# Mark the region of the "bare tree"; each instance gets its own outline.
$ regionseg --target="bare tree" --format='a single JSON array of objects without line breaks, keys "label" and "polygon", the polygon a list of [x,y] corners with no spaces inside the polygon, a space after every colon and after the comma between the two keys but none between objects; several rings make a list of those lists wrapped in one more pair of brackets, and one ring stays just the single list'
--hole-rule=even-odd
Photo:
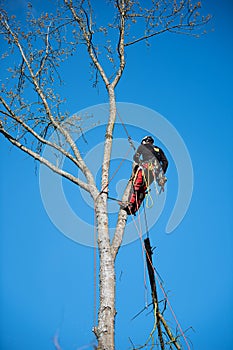
[{"label": "bare tree", "polygon": [[[0,133],[12,144],[58,174],[79,186],[90,194],[95,205],[98,236],[98,246],[100,258],[99,285],[100,297],[99,301],[98,324],[95,331],[98,342],[98,349],[114,350],[115,296],[115,260],[122,242],[127,216],[126,212],[120,208],[114,238],[110,240],[108,223],[107,198],[109,174],[114,126],[116,118],[116,106],[115,89],[121,78],[126,64],[125,53],[128,47],[136,44],[141,41],[148,43],[153,37],[166,32],[197,36],[200,28],[209,21],[210,17],[200,15],[201,2],[188,0],[151,0],[146,2],[137,0],[109,0],[108,4],[112,9],[113,16],[105,26],[95,23],[95,12],[90,0],[62,0],[53,15],[46,13],[34,18],[32,4],[28,4],[27,22],[19,24],[14,16],[10,16],[4,9],[4,4],[1,10],[1,38],[7,42],[8,50],[2,56],[5,60],[9,60],[9,79],[2,82],[1,88]],[[100,189],[98,188],[93,175],[87,166],[72,135],[73,130],[81,129],[79,118],[69,126],[64,122],[67,116],[62,108],[64,100],[57,92],[57,87],[61,79],[59,67],[63,61],[76,54],[76,49],[81,45],[86,48],[94,73],[94,85],[102,83],[106,90],[109,102],[109,114],[104,139],[104,153]],[[58,165],[43,157],[42,152],[45,146],[55,150],[71,162],[85,176],[83,181],[74,173],[61,169]],[[50,136],[55,132],[58,137],[52,142]],[[126,188],[122,201],[127,198],[129,188]],[[10,66],[11,58],[14,57],[14,65]],[[103,0],[103,6],[108,5]]]}]

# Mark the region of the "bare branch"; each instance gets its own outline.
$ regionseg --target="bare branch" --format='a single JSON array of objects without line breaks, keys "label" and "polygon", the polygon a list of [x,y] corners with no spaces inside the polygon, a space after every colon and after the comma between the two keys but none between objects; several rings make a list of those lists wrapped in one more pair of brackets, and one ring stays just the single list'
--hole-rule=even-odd
[{"label": "bare branch", "polygon": [[127,18],[132,24],[136,25],[138,19],[143,26],[144,23],[145,31],[141,35],[131,36],[133,38],[125,43],[125,47],[135,44],[142,41],[146,41],[157,35],[167,32],[180,33],[193,36],[197,36],[197,30],[207,24],[212,16],[209,15],[201,17],[198,11],[201,6],[201,2],[192,3],[190,0],[184,0],[176,2],[159,0],[155,2],[151,2],[152,8],[144,9],[140,6],[137,10],[136,6],[127,14]]},{"label": "bare branch", "polygon": [[1,122],[0,124],[0,133],[14,145],[21,150],[40,162],[40,163],[45,165],[49,168],[54,172],[69,180],[75,184],[79,186],[88,192],[92,195],[93,195],[93,190],[90,185],[84,182],[78,178],[67,172],[59,168],[46,159],[44,158],[39,154],[33,151],[21,143],[16,139],[14,138],[3,128]]},{"label": "bare branch", "polygon": [[40,67],[36,73],[35,74],[35,78],[40,75],[44,68],[47,57],[48,59],[49,51],[49,36],[50,26],[48,26],[45,42],[46,42],[45,56],[42,59],[40,63]]},{"label": "bare branch", "polygon": [[[163,29],[157,32],[153,33],[149,35],[145,35],[141,37],[127,43],[125,43],[125,47],[135,44],[139,42],[144,41],[153,37],[160,34],[164,33],[168,31],[172,31],[170,30],[172,29],[167,28]],[[174,29],[176,28],[175,26]]]},{"label": "bare branch", "polygon": [[166,332],[170,339],[171,343],[175,346],[177,350],[181,350],[181,347],[177,341],[177,340],[173,335],[170,329],[167,324],[167,323],[161,313],[158,314],[158,315],[166,331]]},{"label": "bare branch", "polygon": [[[92,41],[92,31],[91,31],[87,21],[85,23],[82,17],[77,14],[73,5],[72,1],[66,0],[64,0],[64,2],[71,12],[74,18],[78,24],[81,31],[83,35],[83,37],[86,43],[89,55],[93,62],[93,63],[99,72],[106,86],[108,86],[110,82],[109,81],[105,73],[103,68],[100,63],[95,52],[94,47]],[[86,17],[87,15],[83,8],[82,10],[85,14]]]},{"label": "bare branch", "polygon": [[76,165],[80,168],[79,163],[77,159],[75,158],[68,152],[63,148],[58,145],[47,140],[41,136],[36,132],[34,128],[32,128],[27,124],[19,117],[15,115],[15,114],[10,107],[2,97],[0,95],[0,100],[1,102],[8,112],[8,113],[5,112],[0,110],[0,113],[6,115],[11,118],[17,123],[20,125],[40,142],[53,148],[57,150],[63,154],[63,155],[69,159]]},{"label": "bare branch", "polygon": [[125,66],[125,54],[124,50],[125,44],[124,46],[125,36],[125,21],[126,13],[125,4],[124,0],[120,0],[122,1],[117,1],[117,6],[120,16],[119,35],[118,47],[117,47],[120,63],[119,68],[112,83],[112,86],[115,87],[119,81],[123,73]]}]

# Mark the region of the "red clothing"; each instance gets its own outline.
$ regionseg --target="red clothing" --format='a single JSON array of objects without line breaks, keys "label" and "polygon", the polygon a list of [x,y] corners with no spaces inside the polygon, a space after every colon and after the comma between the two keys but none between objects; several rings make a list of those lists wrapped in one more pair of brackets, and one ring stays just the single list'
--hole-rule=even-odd
[{"label": "red clothing", "polygon": [[131,193],[129,201],[129,204],[127,208],[127,213],[130,214],[134,214],[137,212],[141,205],[145,197],[145,193],[147,189],[147,185],[146,185],[142,169],[139,169],[136,174],[136,176],[133,180],[132,192]]}]

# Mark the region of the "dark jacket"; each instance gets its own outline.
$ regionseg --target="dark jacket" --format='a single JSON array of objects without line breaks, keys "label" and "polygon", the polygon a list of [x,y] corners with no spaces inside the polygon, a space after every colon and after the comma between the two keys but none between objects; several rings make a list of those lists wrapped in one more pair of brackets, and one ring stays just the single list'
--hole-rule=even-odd
[{"label": "dark jacket", "polygon": [[133,160],[137,163],[141,162],[140,161],[140,157],[141,157],[143,162],[147,162],[152,161],[155,157],[159,162],[165,174],[168,166],[168,161],[163,151],[158,147],[152,144],[147,144],[143,145],[141,144],[138,148],[133,158]]}]

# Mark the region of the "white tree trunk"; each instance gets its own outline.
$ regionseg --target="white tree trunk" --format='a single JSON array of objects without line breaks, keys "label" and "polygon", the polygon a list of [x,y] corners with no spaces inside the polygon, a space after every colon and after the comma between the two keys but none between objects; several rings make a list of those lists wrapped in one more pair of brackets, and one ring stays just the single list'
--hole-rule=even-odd
[{"label": "white tree trunk", "polygon": [[98,243],[100,258],[100,269],[99,276],[100,286],[99,284],[100,292],[100,301],[98,317],[98,325],[95,331],[98,341],[98,350],[114,350],[114,337],[115,313],[116,315],[115,306],[115,278],[114,261],[111,250],[111,246],[109,238],[108,223],[108,218],[106,210],[106,194],[102,194],[99,198],[97,202],[96,209],[96,215],[98,231]]},{"label": "white tree trunk", "polygon": [[98,350],[114,350],[114,340],[115,318],[116,311],[115,308],[115,267],[114,269],[115,256],[112,251],[108,226],[107,201],[107,197],[109,176],[109,172],[112,146],[113,131],[116,117],[116,106],[114,90],[109,84],[108,88],[109,100],[109,117],[106,129],[103,164],[102,169],[102,187],[103,193],[100,194],[96,202],[96,214],[98,233],[98,245],[100,257],[100,270],[99,275],[100,301],[98,317],[98,325],[96,330],[96,334],[98,341]]}]

